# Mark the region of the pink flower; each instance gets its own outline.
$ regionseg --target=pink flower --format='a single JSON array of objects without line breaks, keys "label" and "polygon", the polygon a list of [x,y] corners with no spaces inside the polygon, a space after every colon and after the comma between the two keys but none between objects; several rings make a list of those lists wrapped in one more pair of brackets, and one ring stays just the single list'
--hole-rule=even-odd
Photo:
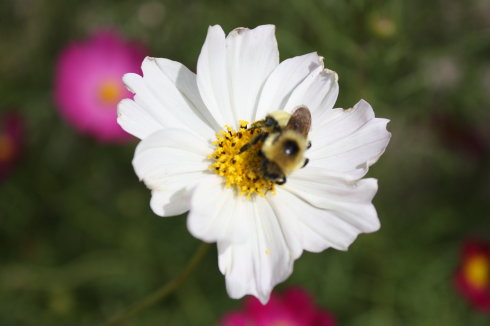
[{"label": "pink flower", "polygon": [[9,113],[0,118],[0,182],[3,181],[10,172],[17,162],[22,151],[24,128],[22,120],[17,114]]},{"label": "pink flower", "polygon": [[232,312],[224,316],[220,322],[220,326],[333,326],[336,324],[331,314],[321,310],[316,307],[312,299],[306,291],[298,288],[292,288],[285,291],[282,295],[272,294],[270,301],[266,305],[262,305],[259,300],[254,297],[247,297],[243,311]]},{"label": "pink flower", "polygon": [[83,133],[105,142],[123,142],[132,138],[117,124],[117,105],[120,100],[131,96],[130,92],[126,89],[121,80],[122,75],[128,72],[140,72],[140,64],[145,55],[143,47],[137,44],[127,42],[117,33],[109,31],[99,31],[89,39],[84,41],[71,43],[61,52],[57,63],[55,81],[55,99],[62,115],[74,128]]},{"label": "pink flower", "polygon": [[472,240],[464,244],[462,252],[461,262],[455,276],[455,285],[460,294],[465,297],[475,309],[486,313],[490,313],[490,245],[478,241]]},{"label": "pink flower", "polygon": [[482,132],[466,123],[464,121],[444,112],[435,112],[431,118],[431,128],[435,133],[444,147],[455,152],[459,152],[462,156],[482,160],[488,155],[490,148]]}]

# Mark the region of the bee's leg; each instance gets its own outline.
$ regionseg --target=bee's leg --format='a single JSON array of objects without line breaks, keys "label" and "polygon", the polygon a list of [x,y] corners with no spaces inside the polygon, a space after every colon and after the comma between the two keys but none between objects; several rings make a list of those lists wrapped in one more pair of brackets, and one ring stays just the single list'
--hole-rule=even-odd
[{"label": "bee's leg", "polygon": [[266,127],[270,128],[274,131],[279,131],[280,129],[280,127],[278,121],[270,116],[267,116],[263,121],[263,125]]},{"label": "bee's leg", "polygon": [[253,145],[252,142],[250,142],[241,147],[239,153],[241,153],[247,150]]},{"label": "bee's leg", "polygon": [[268,135],[268,133],[267,133],[263,132],[265,133],[260,133],[255,136],[254,137],[250,142],[241,147],[239,153],[241,153],[247,150],[254,145],[261,141],[265,140],[265,139]]},{"label": "bee's leg", "polygon": [[269,116],[268,115],[265,119],[254,122],[251,126],[251,129],[261,128],[264,129],[271,129],[275,131],[276,131],[280,128],[277,120]]},{"label": "bee's leg", "polygon": [[307,158],[305,158],[303,165],[301,168],[303,168],[309,163],[309,159]]},{"label": "bee's leg", "polygon": [[254,129],[261,128],[265,127],[264,120],[259,120],[261,121],[257,121],[251,124],[250,129]]},{"label": "bee's leg", "polygon": [[275,182],[276,184],[281,185],[285,184],[286,182],[286,176],[284,175],[280,176]]},{"label": "bee's leg", "polygon": [[312,144],[311,141],[308,141],[306,149],[307,149],[311,148]]}]

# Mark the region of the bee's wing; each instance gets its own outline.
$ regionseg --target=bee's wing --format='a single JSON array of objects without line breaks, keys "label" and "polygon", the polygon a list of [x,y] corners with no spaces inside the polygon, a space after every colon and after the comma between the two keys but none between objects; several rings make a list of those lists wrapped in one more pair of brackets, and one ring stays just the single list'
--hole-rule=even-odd
[{"label": "bee's wing", "polygon": [[301,134],[306,138],[309,132],[311,125],[311,115],[309,109],[305,106],[300,106],[294,111],[289,120],[284,130],[292,130],[296,131]]}]

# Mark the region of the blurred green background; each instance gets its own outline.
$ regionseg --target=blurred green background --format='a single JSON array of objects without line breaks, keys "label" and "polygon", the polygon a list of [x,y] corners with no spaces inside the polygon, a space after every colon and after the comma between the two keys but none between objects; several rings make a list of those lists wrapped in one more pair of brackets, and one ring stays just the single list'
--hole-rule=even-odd
[{"label": "blurred green background", "polygon": [[[374,200],[383,226],[379,232],[360,236],[347,252],[328,250],[320,254],[305,253],[295,264],[295,272],[278,290],[296,284],[310,291],[319,305],[333,313],[341,325],[489,325],[489,317],[476,313],[455,291],[451,281],[459,260],[460,245],[470,236],[490,240],[489,194],[490,92],[490,2],[485,0],[339,1],[260,0],[240,1],[92,1],[58,1],[10,0],[0,2],[0,110],[15,109],[24,116],[28,135],[23,159],[0,188],[0,325],[96,325],[126,306],[149,293],[178,273],[200,243],[187,232],[184,217],[162,219],[150,212],[149,204],[150,193],[134,174],[131,161],[136,142],[126,145],[102,145],[75,132],[60,118],[52,100],[53,69],[59,51],[73,39],[83,39],[100,27],[114,27],[127,37],[145,42],[152,56],[170,58],[194,69],[209,24],[221,24],[226,32],[238,26],[254,27],[268,22],[276,25],[281,59],[317,50],[324,58],[327,67],[338,72],[340,79],[339,107],[350,107],[363,97],[372,104],[378,116],[392,119],[389,128],[393,136],[387,152],[368,174],[379,179],[380,190]],[[242,304],[227,297],[214,246],[196,272],[175,294],[128,321],[125,325],[214,325],[224,313]]]}]

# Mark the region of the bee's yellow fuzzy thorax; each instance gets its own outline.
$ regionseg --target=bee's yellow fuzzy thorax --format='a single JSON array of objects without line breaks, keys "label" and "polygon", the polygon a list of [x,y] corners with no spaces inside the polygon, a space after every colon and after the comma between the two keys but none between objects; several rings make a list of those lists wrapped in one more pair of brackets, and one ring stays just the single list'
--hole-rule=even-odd
[{"label": "bee's yellow fuzzy thorax", "polygon": [[215,161],[208,167],[216,172],[215,173],[225,178],[227,187],[235,186],[240,195],[244,195],[249,199],[255,193],[263,197],[269,191],[275,192],[275,183],[265,179],[261,176],[260,167],[262,159],[258,154],[262,142],[260,142],[244,152],[240,153],[240,149],[252,140],[255,135],[263,131],[261,128],[247,128],[248,122],[240,120],[240,130],[234,131],[230,126],[225,126],[226,130],[222,130],[216,134],[217,140],[211,143],[216,146],[215,152],[207,157]]}]

